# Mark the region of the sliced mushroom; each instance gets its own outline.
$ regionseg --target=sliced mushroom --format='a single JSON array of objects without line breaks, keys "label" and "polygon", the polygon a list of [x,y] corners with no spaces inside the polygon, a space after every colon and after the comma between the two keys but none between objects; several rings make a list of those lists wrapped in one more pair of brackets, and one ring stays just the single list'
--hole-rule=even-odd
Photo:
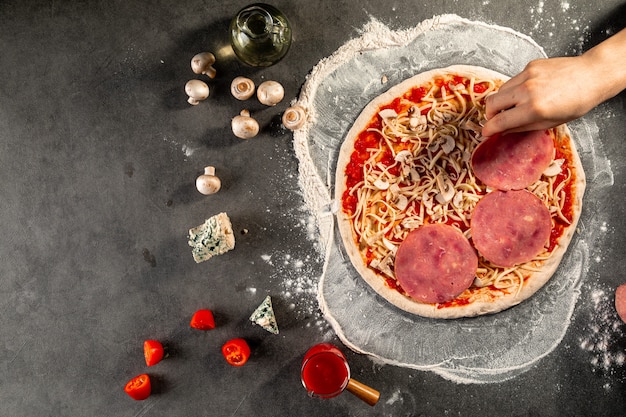
[{"label": "sliced mushroom", "polygon": [[380,190],[386,190],[388,189],[390,185],[388,181],[384,179],[381,178],[374,181],[373,185]]},{"label": "sliced mushroom", "polygon": [[384,246],[393,253],[396,253],[398,248],[395,244],[388,240],[387,238],[383,237],[382,240]]},{"label": "sliced mushroom", "polygon": [[399,194],[396,199],[395,202],[396,207],[400,210],[405,210],[408,206],[408,198],[404,195],[403,194]]},{"label": "sliced mushroom", "polygon": [[383,120],[388,119],[397,118],[398,116],[397,112],[395,110],[391,109],[383,109],[378,113],[379,115]]},{"label": "sliced mushroom", "polygon": [[436,179],[437,184],[439,191],[435,198],[441,204],[447,204],[453,199],[455,195],[455,191],[453,183],[447,178],[443,178],[440,174]]},{"label": "sliced mushroom", "polygon": [[453,198],[452,202],[453,206],[458,207],[456,208],[461,208],[461,207],[463,200],[463,192],[459,190],[460,191],[457,191]]},{"label": "sliced mushroom", "polygon": [[233,133],[239,138],[244,139],[249,139],[255,137],[258,133],[260,129],[258,122],[250,116],[250,112],[247,110],[242,110],[239,115],[235,116],[231,121],[231,125]]},{"label": "sliced mushroom", "polygon": [[281,102],[284,97],[284,90],[283,86],[279,83],[275,81],[268,80],[260,84],[257,89],[257,97],[260,102],[265,105],[270,106],[274,106],[280,102]]},{"label": "sliced mushroom", "polygon": [[402,150],[398,152],[394,158],[395,161],[405,164],[408,163],[412,160],[412,152],[409,150]]},{"label": "sliced mushroom", "polygon": [[422,202],[427,211],[428,215],[432,213],[433,202],[432,198],[429,193],[425,191],[422,196]]},{"label": "sliced mushroom", "polygon": [[306,120],[306,112],[302,106],[296,105],[286,109],[282,117],[282,122],[285,127],[291,130],[295,130],[301,128],[304,124]]},{"label": "sliced mushroom", "polygon": [[256,87],[254,82],[250,79],[246,77],[240,76],[232,80],[231,86],[231,94],[239,100],[246,100],[253,96]]},{"label": "sliced mushroom", "polygon": [[209,166],[204,168],[204,174],[200,175],[196,180],[196,187],[199,192],[205,195],[215,194],[221,187],[221,181],[215,174],[215,167]]},{"label": "sliced mushroom", "polygon": [[443,138],[445,138],[445,143],[442,143],[441,147],[445,154],[447,155],[451,153],[454,149],[456,145],[456,141],[455,141],[454,137],[453,137],[449,135],[444,135]]},{"label": "sliced mushroom", "polygon": [[204,74],[211,78],[215,78],[216,74],[216,69],[212,66],[216,61],[215,57],[212,53],[208,52],[202,52],[197,54],[192,58],[191,63],[191,67],[193,72],[197,74]]},{"label": "sliced mushroom", "polygon": [[409,129],[413,131],[422,131],[426,129],[427,127],[427,117],[418,113],[413,113],[409,118]]},{"label": "sliced mushroom", "polygon": [[190,104],[195,105],[199,104],[199,102],[205,100],[209,95],[209,87],[203,81],[194,79],[187,82],[185,86],[185,93],[189,96],[188,101]]},{"label": "sliced mushroom", "polygon": [[550,164],[543,172],[543,175],[550,177],[555,176],[561,173],[562,166],[564,162],[564,159],[554,159]]}]

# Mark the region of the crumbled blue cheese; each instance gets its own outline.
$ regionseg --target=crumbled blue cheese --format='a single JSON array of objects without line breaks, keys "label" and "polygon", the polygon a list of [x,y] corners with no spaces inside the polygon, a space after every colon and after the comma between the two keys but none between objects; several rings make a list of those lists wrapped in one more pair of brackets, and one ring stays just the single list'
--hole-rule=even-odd
[{"label": "crumbled blue cheese", "polygon": [[262,327],[269,332],[275,334],[279,334],[278,326],[276,320],[272,305],[271,298],[269,295],[264,300],[251,315],[249,320]]},{"label": "crumbled blue cheese", "polygon": [[216,255],[222,254],[235,248],[235,240],[231,222],[226,213],[220,213],[206,220],[205,223],[189,230],[189,239],[188,243],[192,248],[192,253],[194,260],[198,263],[205,261]]}]

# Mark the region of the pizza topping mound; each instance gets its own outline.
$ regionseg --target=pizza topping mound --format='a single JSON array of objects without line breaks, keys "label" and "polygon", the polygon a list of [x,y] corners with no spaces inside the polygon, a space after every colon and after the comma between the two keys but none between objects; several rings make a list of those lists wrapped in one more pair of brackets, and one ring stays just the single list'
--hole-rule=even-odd
[{"label": "pizza topping mound", "polygon": [[510,267],[530,261],[543,251],[546,243],[549,239],[551,231],[551,217],[548,209],[539,198],[526,190],[510,191],[497,191],[491,192],[481,199],[474,210],[471,222],[472,239],[477,250],[489,261],[495,265],[503,267]]},{"label": "pizza topping mound", "polygon": [[483,141],[472,153],[471,166],[477,178],[490,187],[502,190],[517,190],[526,188],[538,180],[553,160],[554,154],[554,141],[548,131],[530,131],[532,132],[514,133],[503,135],[495,135]]},{"label": "pizza topping mound", "polygon": [[478,257],[466,237],[455,228],[444,224],[428,224],[409,233],[398,249],[395,262],[395,273],[398,280],[407,294],[416,300],[427,303],[439,303],[451,301],[472,285],[478,265]]}]

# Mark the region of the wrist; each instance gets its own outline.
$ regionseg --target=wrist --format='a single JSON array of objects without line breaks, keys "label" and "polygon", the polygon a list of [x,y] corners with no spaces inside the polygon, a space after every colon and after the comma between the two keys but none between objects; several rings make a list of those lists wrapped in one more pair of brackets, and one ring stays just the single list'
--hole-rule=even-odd
[{"label": "wrist", "polygon": [[594,84],[594,90],[597,102],[596,105],[617,95],[626,88],[626,29],[603,42],[581,55],[584,64],[589,70],[589,76],[588,80]]}]

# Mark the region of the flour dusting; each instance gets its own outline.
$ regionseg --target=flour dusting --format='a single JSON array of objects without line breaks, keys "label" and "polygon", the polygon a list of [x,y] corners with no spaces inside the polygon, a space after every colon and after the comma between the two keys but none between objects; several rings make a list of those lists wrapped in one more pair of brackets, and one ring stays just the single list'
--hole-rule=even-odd
[{"label": "flour dusting", "polygon": [[308,314],[316,310],[315,301],[317,290],[317,278],[310,266],[316,263],[317,259],[313,259],[310,255],[302,259],[294,259],[290,253],[285,251],[281,252],[275,252],[271,255],[267,254],[262,255],[261,258],[264,262],[273,267],[275,271],[270,279],[272,282],[275,278],[280,281],[283,288],[282,297],[291,307],[299,313]]},{"label": "flour dusting", "polygon": [[[591,308],[587,318],[587,324],[579,341],[580,348],[589,353],[590,357],[590,363],[594,372],[606,376],[614,376],[626,363],[626,355],[623,344],[624,338],[623,323],[616,314],[614,304],[613,291],[597,288],[590,291]],[[606,383],[604,388],[610,388],[610,384]]]},{"label": "flour dusting", "polygon": [[399,389],[398,389],[394,391],[391,396],[387,399],[386,404],[389,405],[395,404],[397,401],[401,400],[401,393]]},{"label": "flour dusting", "polygon": [[582,53],[588,45],[588,41],[591,36],[591,22],[582,22],[581,19],[576,17],[575,11],[570,2],[563,0],[557,5],[547,4],[541,0],[534,4],[531,4],[529,9],[530,15],[530,21],[534,22],[529,35],[534,36],[544,33],[551,37],[554,35],[554,31],[564,32],[569,31],[575,32],[570,47],[569,54],[574,55],[578,55]]},{"label": "flour dusting", "polygon": [[[306,125],[294,133],[294,147],[299,163],[299,184],[316,226],[318,243],[325,260],[317,298],[324,316],[345,345],[358,352],[368,354],[374,362],[431,371],[458,383],[496,383],[512,378],[529,369],[558,346],[566,332],[580,291],[581,279],[588,269],[589,249],[587,241],[594,229],[582,227],[560,269],[542,292],[513,309],[491,316],[483,316],[470,321],[435,321],[404,315],[371,293],[362,280],[355,278],[334,236],[333,196],[334,171],[339,147],[347,131],[366,103],[392,86],[417,73],[454,64],[465,63],[487,67],[511,76],[522,70],[528,61],[546,56],[542,48],[529,37],[507,28],[470,21],[451,14],[435,17],[407,30],[393,31],[374,19],[365,25],[358,38],[348,41],[333,54],[316,65],[307,79],[297,102],[309,111]],[[592,164],[587,184],[600,187],[612,184],[611,165],[593,139],[597,136],[597,126],[583,121],[570,127],[580,148],[584,166]],[[536,15],[544,13],[545,3],[539,2],[532,10]],[[300,284],[287,281],[290,295]],[[508,56],[500,51],[516,50],[515,56]],[[561,2],[562,9],[571,7]]]},{"label": "flour dusting", "polygon": [[196,149],[187,144],[180,144],[177,139],[172,138],[168,136],[164,136],[163,141],[169,144],[174,147],[179,147],[184,156],[184,160],[185,162],[195,153]]}]

